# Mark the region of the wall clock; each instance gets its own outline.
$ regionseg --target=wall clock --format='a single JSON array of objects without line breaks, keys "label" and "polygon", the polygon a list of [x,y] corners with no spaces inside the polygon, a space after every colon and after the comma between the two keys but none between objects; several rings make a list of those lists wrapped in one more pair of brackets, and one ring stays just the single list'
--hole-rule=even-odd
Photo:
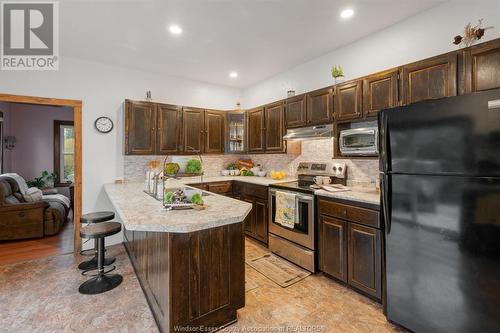
[{"label": "wall clock", "polygon": [[113,123],[111,119],[103,116],[104,117],[100,117],[95,120],[95,128],[101,133],[110,133],[113,128]]}]

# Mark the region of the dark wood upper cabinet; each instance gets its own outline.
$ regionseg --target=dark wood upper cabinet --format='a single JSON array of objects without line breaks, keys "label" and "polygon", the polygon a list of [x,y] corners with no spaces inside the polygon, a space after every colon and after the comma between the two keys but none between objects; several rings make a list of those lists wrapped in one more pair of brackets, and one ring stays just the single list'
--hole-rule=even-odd
[{"label": "dark wood upper cabinet", "polygon": [[125,104],[125,154],[146,155],[151,155],[155,154],[156,130],[156,111],[155,104],[147,102],[139,102],[127,100]]},{"label": "dark wood upper cabinet", "polygon": [[381,248],[380,231],[376,229],[355,224],[350,222],[348,230],[348,260],[349,264],[348,279],[348,283],[352,286],[380,300],[381,294]]},{"label": "dark wood upper cabinet", "polygon": [[465,92],[468,93],[482,91],[496,88],[500,88],[500,39],[498,39],[493,41],[473,46],[464,52],[465,54]]},{"label": "dark wood upper cabinet", "polygon": [[361,79],[356,81],[349,82],[338,84],[335,88],[335,110],[334,114],[336,120],[348,120],[357,119],[362,117],[362,83]]},{"label": "dark wood upper cabinet", "polygon": [[157,154],[173,154],[178,153],[182,150],[181,141],[181,114],[180,107],[174,105],[160,104],[156,104],[157,120]]},{"label": "dark wood upper cabinet", "polygon": [[262,107],[257,109],[249,110],[248,113],[247,131],[248,135],[248,152],[265,152],[265,121],[264,108]]},{"label": "dark wood upper cabinet", "polygon": [[232,154],[241,154],[247,152],[247,146],[246,111],[231,111],[226,113],[226,145],[225,149],[227,153]]},{"label": "dark wood upper cabinet", "polygon": [[457,53],[450,53],[431,58],[403,66],[402,69],[402,82],[403,104],[406,105],[420,101],[453,96],[457,95]]},{"label": "dark wood upper cabinet", "polygon": [[318,90],[308,93],[307,98],[307,124],[310,125],[328,123],[333,121],[333,115],[332,117],[333,109],[333,89],[330,87]]},{"label": "dark wood upper cabinet", "polygon": [[321,270],[329,275],[338,279],[344,282],[347,282],[347,231],[347,222],[323,215],[320,215],[320,248],[319,250]]},{"label": "dark wood upper cabinet", "polygon": [[307,107],[307,95],[301,95],[289,98],[286,101],[286,127],[289,128],[298,127],[306,125],[307,121],[307,113],[306,115]]},{"label": "dark wood upper cabinet", "polygon": [[266,152],[285,152],[285,146],[283,138],[284,132],[284,106],[282,102],[278,102],[265,107],[265,142]]},{"label": "dark wood upper cabinet", "polygon": [[205,142],[204,153],[223,153],[225,140],[224,134],[225,130],[225,121],[226,113],[221,111],[207,110],[205,113],[205,125],[204,129],[205,133]]},{"label": "dark wood upper cabinet", "polygon": [[368,117],[377,115],[380,110],[395,107],[399,105],[399,70],[397,69],[371,75],[363,80],[363,105],[364,115]]},{"label": "dark wood upper cabinet", "polygon": [[183,152],[188,153],[202,153],[204,146],[204,109],[183,107]]}]

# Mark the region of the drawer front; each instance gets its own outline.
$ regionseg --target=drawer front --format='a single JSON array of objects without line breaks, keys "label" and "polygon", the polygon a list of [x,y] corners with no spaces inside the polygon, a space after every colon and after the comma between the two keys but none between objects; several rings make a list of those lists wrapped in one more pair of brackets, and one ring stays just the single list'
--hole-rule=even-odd
[{"label": "drawer front", "polygon": [[319,199],[319,210],[320,214],[327,215],[346,220],[366,225],[371,227],[380,228],[379,213],[376,211],[364,208],[352,206],[331,201]]},{"label": "drawer front", "polygon": [[267,186],[251,184],[247,183],[240,182],[236,182],[232,185],[235,193],[243,194],[254,197],[262,199],[267,201],[268,199],[268,188]]},{"label": "drawer front", "polygon": [[215,183],[208,183],[208,191],[213,193],[222,194],[226,193],[231,192],[232,186],[231,187],[231,182],[219,182]]},{"label": "drawer front", "polygon": [[205,183],[201,183],[197,184],[189,184],[189,186],[200,189],[206,191],[208,190],[208,185]]}]

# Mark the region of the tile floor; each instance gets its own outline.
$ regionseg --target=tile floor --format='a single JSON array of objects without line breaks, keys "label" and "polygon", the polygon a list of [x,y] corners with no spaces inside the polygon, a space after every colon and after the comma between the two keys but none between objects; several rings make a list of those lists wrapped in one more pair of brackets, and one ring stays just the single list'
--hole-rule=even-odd
[{"label": "tile floor", "polygon": [[[80,283],[85,280],[76,268],[74,255],[65,255],[20,263],[0,266],[0,327],[2,332],[158,332],[155,323],[123,247],[119,245],[110,248],[108,253],[117,257],[118,272],[124,276],[124,283],[116,289],[101,295],[91,296],[80,295],[77,290]],[[258,287],[246,293],[246,307],[238,311],[238,322],[226,328],[225,331],[240,332],[243,327],[258,328],[258,332],[275,332],[277,327],[286,325],[304,332],[314,332],[310,329],[322,332],[396,332],[400,330],[387,322],[384,316],[380,305],[320,275],[311,276],[287,288],[282,288],[247,265],[246,274]],[[254,257],[266,250],[253,242],[247,241],[246,246],[247,255]]]}]

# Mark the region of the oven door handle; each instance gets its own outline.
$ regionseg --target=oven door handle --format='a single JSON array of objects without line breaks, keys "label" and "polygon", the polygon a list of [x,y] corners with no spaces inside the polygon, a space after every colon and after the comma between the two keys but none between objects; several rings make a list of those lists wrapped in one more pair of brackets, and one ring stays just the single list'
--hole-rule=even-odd
[{"label": "oven door handle", "polygon": [[[299,200],[310,202],[312,202],[314,198],[313,196],[310,196],[296,195],[296,199]],[[276,194],[276,190],[271,190],[269,191],[272,196],[275,196]],[[287,191],[285,192],[289,192],[291,191]]]}]

